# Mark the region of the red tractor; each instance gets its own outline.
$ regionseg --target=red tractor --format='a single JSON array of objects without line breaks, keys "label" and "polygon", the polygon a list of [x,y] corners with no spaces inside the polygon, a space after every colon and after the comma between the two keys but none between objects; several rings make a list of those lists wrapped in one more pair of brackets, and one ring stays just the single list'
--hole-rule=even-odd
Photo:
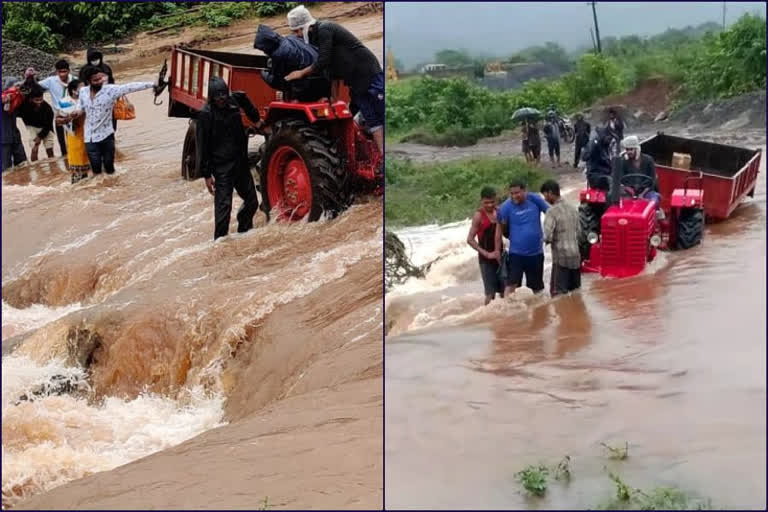
[{"label": "red tractor", "polygon": [[[349,109],[349,89],[338,81],[332,83],[333,100],[304,103],[284,99],[281,92],[273,89],[262,80],[261,72],[268,64],[265,56],[174,47],[171,56],[171,75],[168,81],[170,97],[168,112],[169,117],[190,118],[190,124],[184,141],[181,170],[182,178],[192,180],[199,178],[195,137],[195,115],[206,104],[208,80],[213,76],[220,76],[233,91],[244,91],[259,112],[265,124],[259,131],[243,113],[243,123],[250,135],[263,134],[266,140],[259,149],[258,172],[258,188],[262,198],[262,208],[267,212],[274,212],[280,221],[317,220],[324,215],[334,217],[351,205],[356,195],[370,193],[381,194],[383,190],[382,155],[363,123],[358,123]],[[168,69],[164,66],[161,76],[161,84]]]},{"label": "red tractor", "polygon": [[[639,274],[656,255],[657,250],[690,249],[702,241],[705,221],[714,221],[726,219],[745,197],[754,194],[761,154],[759,150],[744,149],[666,135],[660,133],[641,143],[641,151],[655,159],[659,192],[661,196],[661,212],[657,213],[655,203],[640,196],[644,190],[634,190],[624,187],[624,181],[648,180],[640,186],[644,189],[652,186],[651,180],[643,175],[625,175],[615,189],[621,191],[621,196],[610,201],[605,191],[589,188],[581,192],[579,209],[581,226],[580,240],[583,272],[599,272],[602,276],[621,278]],[[673,162],[675,153],[688,156],[688,168],[677,167]]]}]

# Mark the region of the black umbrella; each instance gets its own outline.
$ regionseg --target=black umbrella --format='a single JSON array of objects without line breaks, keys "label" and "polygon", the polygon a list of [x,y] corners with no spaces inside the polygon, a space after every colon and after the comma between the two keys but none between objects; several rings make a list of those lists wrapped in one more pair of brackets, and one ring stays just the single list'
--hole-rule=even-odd
[{"label": "black umbrella", "polygon": [[528,107],[524,107],[519,109],[514,112],[511,119],[514,121],[529,119],[535,119],[541,116],[541,112],[536,109]]}]

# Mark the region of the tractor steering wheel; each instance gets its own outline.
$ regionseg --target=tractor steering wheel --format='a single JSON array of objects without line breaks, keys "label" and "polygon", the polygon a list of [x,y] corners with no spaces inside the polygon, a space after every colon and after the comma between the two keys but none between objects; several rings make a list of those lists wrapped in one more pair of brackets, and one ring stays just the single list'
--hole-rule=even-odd
[{"label": "tractor steering wheel", "polygon": [[[654,184],[654,180],[645,174],[635,173],[623,175],[620,181],[621,188],[627,192],[631,191],[631,195],[634,199],[638,197],[648,190],[653,188]],[[640,192],[637,192],[635,188],[624,182],[628,179],[633,180],[639,180],[644,186],[640,187]]]}]

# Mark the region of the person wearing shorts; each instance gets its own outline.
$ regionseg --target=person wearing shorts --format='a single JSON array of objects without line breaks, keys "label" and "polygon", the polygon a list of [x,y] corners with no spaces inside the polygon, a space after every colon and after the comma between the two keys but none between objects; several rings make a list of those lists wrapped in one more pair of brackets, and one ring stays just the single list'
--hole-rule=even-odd
[{"label": "person wearing shorts", "polygon": [[528,124],[528,145],[531,156],[531,163],[539,164],[541,151],[541,142],[538,125],[535,121],[530,121]]},{"label": "person wearing shorts", "polygon": [[547,142],[549,158],[553,167],[560,166],[560,138],[558,122],[553,113],[548,118],[544,126],[544,131]]},{"label": "person wearing shorts", "polygon": [[318,60],[313,64],[303,69],[292,72],[285,76],[286,81],[301,79],[316,71],[330,79],[341,79],[349,86],[351,99],[362,114],[379,150],[383,153],[384,137],[383,133],[385,105],[384,91],[385,83],[383,69],[373,52],[348,30],[335,22],[315,20],[305,6],[298,6],[287,14],[288,23],[290,30],[318,49]]},{"label": "person wearing shorts", "polygon": [[34,162],[38,160],[39,149],[41,144],[44,147],[48,158],[54,158],[54,148],[55,138],[53,129],[54,125],[54,113],[52,108],[43,98],[44,90],[40,87],[36,85],[32,89],[28,98],[19,109],[19,117],[21,117],[26,127],[26,131],[31,150],[30,160]]},{"label": "person wearing shorts", "polygon": [[504,284],[499,274],[499,259],[495,251],[495,238],[497,209],[496,192],[492,187],[484,187],[481,192],[481,207],[474,213],[467,240],[468,245],[477,251],[481,277],[483,282],[485,298],[485,305],[491,302],[497,294],[502,298],[504,294]]},{"label": "person wearing shorts", "polygon": [[503,203],[498,211],[496,232],[495,249],[500,255],[502,244],[502,236],[505,231],[508,233],[509,247],[507,262],[508,268],[508,278],[506,284],[506,295],[514,294],[515,289],[523,285],[523,277],[525,277],[525,285],[535,293],[539,293],[544,289],[543,276],[544,257],[543,246],[543,235],[541,221],[541,215],[547,212],[549,206],[540,196],[527,193],[525,184],[521,181],[515,180],[509,186],[510,198]]}]

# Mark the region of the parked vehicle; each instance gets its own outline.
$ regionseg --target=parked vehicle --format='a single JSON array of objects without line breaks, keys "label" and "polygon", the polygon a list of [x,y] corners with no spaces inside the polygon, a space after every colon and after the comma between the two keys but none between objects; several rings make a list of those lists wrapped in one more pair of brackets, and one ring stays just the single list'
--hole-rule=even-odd
[{"label": "parked vehicle", "polygon": [[379,170],[383,158],[370,133],[356,122],[350,109],[348,88],[339,81],[332,83],[332,99],[307,103],[294,101],[266,84],[260,74],[269,64],[265,56],[194,49],[176,46],[172,49],[169,91],[168,116],[191,119],[184,141],[181,162],[182,179],[194,180],[200,177],[195,140],[195,116],[206,103],[208,82],[211,76],[220,76],[235,91],[243,91],[258,110],[265,125],[259,129],[243,114],[243,123],[250,136],[263,135],[266,139],[259,149],[257,168],[263,208],[268,211],[276,210],[278,220],[293,221],[304,219],[315,221],[324,215],[335,216],[350,206],[357,193],[381,193],[383,189],[383,175]]}]

